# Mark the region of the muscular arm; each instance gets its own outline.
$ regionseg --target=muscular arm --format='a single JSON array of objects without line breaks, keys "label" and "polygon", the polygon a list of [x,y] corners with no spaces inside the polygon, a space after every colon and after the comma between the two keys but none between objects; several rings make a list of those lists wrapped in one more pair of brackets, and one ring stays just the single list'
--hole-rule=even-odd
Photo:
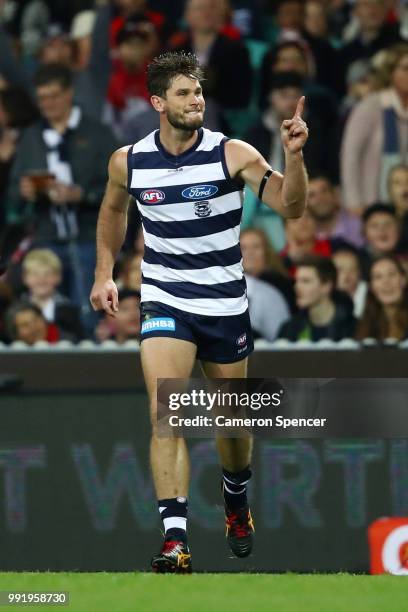
[{"label": "muscular arm", "polygon": [[98,218],[97,229],[97,263],[95,273],[95,280],[90,299],[95,310],[103,309],[109,314],[113,315],[118,306],[117,290],[112,278],[114,264],[125,238],[127,223],[127,214],[129,202],[129,196],[126,189],[127,177],[127,151],[129,147],[124,147],[113,154],[109,163],[109,178],[105,195],[102,202]]},{"label": "muscular arm", "polygon": [[[302,216],[305,209],[308,181],[307,174],[303,161],[302,147],[306,141],[308,135],[306,126],[302,120],[300,114],[303,108],[303,99],[301,99],[294,117],[290,120],[284,121],[281,130],[281,134],[285,155],[285,170],[284,174],[274,171],[267,181],[262,196],[262,201],[269,207],[275,210],[285,218],[294,218]],[[266,171],[270,169],[269,165],[260,153],[253,147],[247,143],[237,140],[231,140],[226,143],[226,155],[227,163],[231,176],[239,176],[250,186],[254,193],[258,195],[260,185]]]}]

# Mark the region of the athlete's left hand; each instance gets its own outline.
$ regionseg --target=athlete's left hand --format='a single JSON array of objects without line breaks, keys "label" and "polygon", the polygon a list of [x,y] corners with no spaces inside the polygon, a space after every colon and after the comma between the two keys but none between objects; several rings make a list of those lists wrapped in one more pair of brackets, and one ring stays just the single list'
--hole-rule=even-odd
[{"label": "athlete's left hand", "polygon": [[281,127],[281,138],[284,149],[290,153],[298,153],[302,149],[306,142],[308,137],[308,129],[306,124],[302,117],[302,113],[304,108],[305,98],[303,95],[298,102],[295,113],[292,119],[286,120],[283,121]]}]

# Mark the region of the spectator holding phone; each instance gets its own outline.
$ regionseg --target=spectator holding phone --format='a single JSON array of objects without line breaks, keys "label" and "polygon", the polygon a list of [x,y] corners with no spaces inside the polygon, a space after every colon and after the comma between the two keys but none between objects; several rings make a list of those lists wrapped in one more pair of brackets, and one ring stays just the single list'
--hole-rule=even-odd
[{"label": "spectator holding phone", "polygon": [[110,155],[117,146],[109,128],[88,117],[73,102],[73,92],[72,72],[66,67],[54,63],[41,68],[35,76],[36,95],[42,118],[25,131],[18,147],[11,173],[11,179],[7,197],[7,220],[10,224],[24,221],[32,232],[35,246],[49,248],[58,254],[63,263],[64,271],[64,292],[81,307],[84,323],[91,328],[94,321],[88,302],[88,292],[91,288],[95,259],[95,230],[99,205],[105,188],[107,166]]}]

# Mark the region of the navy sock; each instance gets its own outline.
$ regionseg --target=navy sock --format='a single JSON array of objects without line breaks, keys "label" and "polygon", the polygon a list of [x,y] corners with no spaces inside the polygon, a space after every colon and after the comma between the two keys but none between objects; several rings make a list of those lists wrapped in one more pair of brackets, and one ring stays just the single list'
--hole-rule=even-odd
[{"label": "navy sock", "polygon": [[251,470],[249,465],[239,472],[229,472],[223,468],[223,491],[225,504],[228,509],[236,509],[241,508],[247,505],[247,499],[246,486],[251,477]]},{"label": "navy sock", "polygon": [[165,538],[179,540],[186,542],[187,539],[186,530],[188,501],[185,497],[177,497],[175,498],[171,498],[158,500],[159,511],[162,519],[165,531]]}]

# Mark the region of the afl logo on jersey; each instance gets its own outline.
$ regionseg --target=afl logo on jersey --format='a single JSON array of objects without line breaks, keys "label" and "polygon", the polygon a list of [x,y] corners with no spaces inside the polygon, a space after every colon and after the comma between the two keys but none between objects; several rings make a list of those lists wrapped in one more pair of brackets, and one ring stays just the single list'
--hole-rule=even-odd
[{"label": "afl logo on jersey", "polygon": [[198,185],[192,186],[187,188],[182,191],[182,196],[187,199],[203,199],[211,197],[218,192],[218,187],[214,185]]},{"label": "afl logo on jersey", "polygon": [[147,203],[156,204],[164,200],[165,199],[165,195],[162,191],[155,189],[150,189],[143,191],[140,196],[140,197],[142,201]]},{"label": "afl logo on jersey", "polygon": [[212,210],[211,212],[210,202],[206,201],[199,201],[201,202],[196,202],[194,203],[195,215],[199,217],[207,217],[211,214]]},{"label": "afl logo on jersey", "polygon": [[242,347],[242,346],[246,345],[247,341],[247,338],[246,333],[244,333],[237,339],[236,343],[238,347]]}]

